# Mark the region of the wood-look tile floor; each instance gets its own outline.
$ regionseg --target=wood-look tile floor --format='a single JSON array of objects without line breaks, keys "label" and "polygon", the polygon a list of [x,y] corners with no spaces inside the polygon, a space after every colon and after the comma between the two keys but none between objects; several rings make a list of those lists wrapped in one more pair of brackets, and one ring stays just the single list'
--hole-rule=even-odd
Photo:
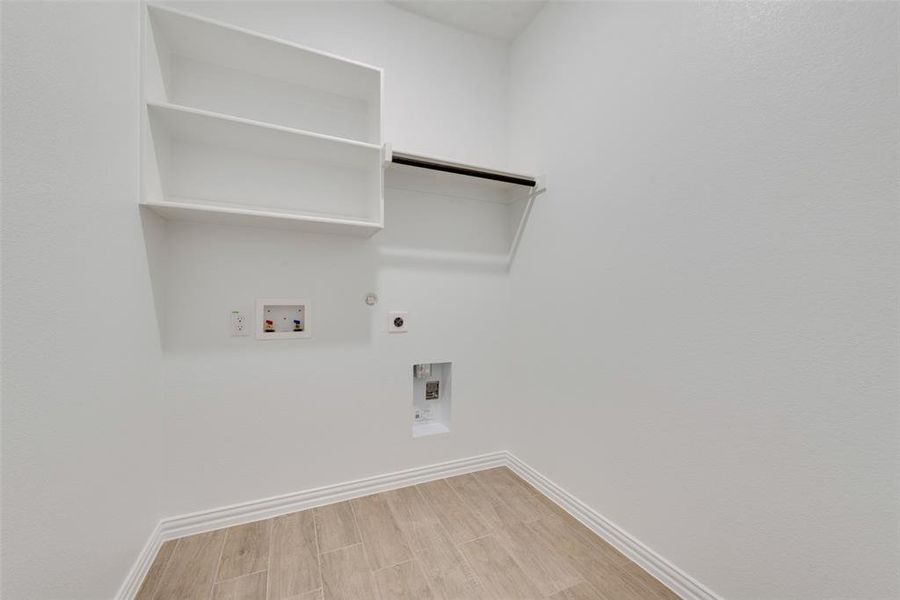
[{"label": "wood-look tile floor", "polygon": [[417,485],[252,523],[164,542],[137,595],[137,600],[520,600],[549,598],[555,600],[674,600],[677,596],[510,471],[503,467]]}]

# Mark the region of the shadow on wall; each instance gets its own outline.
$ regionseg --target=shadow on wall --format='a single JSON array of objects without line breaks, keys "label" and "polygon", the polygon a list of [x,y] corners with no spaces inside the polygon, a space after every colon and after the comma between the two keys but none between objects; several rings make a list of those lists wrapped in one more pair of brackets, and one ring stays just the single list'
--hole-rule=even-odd
[{"label": "shadow on wall", "polygon": [[164,298],[163,294],[165,273],[166,255],[166,223],[160,216],[143,206],[139,207],[142,230],[146,249],[146,259],[150,276],[155,311],[160,342],[164,339]]},{"label": "shadow on wall", "polygon": [[517,235],[524,222],[531,188],[468,178],[395,165],[385,174],[385,229],[374,238],[382,259],[390,264],[421,265],[430,269],[444,267],[471,270],[508,270]]},{"label": "shadow on wall", "polygon": [[[310,330],[318,345],[368,342],[379,324],[362,300],[370,291],[379,294],[379,274],[387,268],[504,275],[508,269],[513,241],[524,220],[529,190],[473,185],[438,174],[390,171],[385,184],[385,229],[368,239],[334,235],[301,233],[286,230],[166,221],[148,209],[140,209],[162,347],[168,352],[204,348],[234,349],[228,327],[231,311],[242,311],[255,327],[255,298],[300,298],[311,300]],[[265,350],[279,349],[278,341],[273,341]]]}]

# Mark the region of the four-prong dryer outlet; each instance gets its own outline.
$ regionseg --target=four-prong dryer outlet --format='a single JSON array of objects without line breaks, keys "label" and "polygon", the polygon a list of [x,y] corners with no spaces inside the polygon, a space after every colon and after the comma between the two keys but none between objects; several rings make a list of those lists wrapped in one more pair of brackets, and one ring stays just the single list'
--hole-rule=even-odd
[{"label": "four-prong dryer outlet", "polygon": [[415,364],[412,369],[413,381],[413,422],[412,431],[413,437],[419,437],[449,432],[450,428],[451,404],[451,378],[452,362],[436,362]]},{"label": "four-prong dryer outlet", "polygon": [[409,331],[409,319],[407,311],[390,311],[387,315],[387,331],[390,333],[405,333]]}]

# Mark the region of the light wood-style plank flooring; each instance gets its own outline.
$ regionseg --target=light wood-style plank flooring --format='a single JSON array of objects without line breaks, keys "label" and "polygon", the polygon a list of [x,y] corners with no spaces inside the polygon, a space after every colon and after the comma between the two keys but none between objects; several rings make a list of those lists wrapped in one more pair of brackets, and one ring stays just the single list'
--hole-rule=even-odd
[{"label": "light wood-style plank flooring", "polygon": [[137,600],[572,600],[677,600],[676,595],[506,468],[502,467],[399,489],[265,520],[164,542],[137,595]]}]

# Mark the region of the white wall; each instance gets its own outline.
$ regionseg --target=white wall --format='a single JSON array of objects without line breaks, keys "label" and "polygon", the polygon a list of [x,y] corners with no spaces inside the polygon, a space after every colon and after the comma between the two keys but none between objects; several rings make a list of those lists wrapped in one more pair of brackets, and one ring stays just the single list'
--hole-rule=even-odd
[{"label": "white wall", "polygon": [[[485,236],[496,229],[496,205],[389,189],[386,218],[397,226],[374,241],[248,228],[165,223],[138,208],[139,6],[135,3],[6,3],[3,7],[3,193],[4,372],[3,391],[3,594],[11,598],[104,598],[113,595],[158,518],[505,448],[508,280],[504,273],[475,261],[448,259],[458,252],[498,250]],[[387,68],[384,138],[401,149],[503,167],[506,161],[506,45],[456,31],[379,3],[225,3],[190,5],[197,12]],[[315,340],[270,342],[228,337],[228,313],[235,308],[251,312],[255,298],[298,295],[313,301]],[[411,364],[424,360],[454,361],[454,404],[450,435],[412,440]],[[408,309],[413,329],[400,337],[383,333],[385,310]],[[369,290],[382,298],[375,309],[362,303]]]},{"label": "white wall", "polygon": [[[897,597],[898,591],[898,293],[898,6],[883,4],[550,4],[513,48],[450,29],[378,3],[196,3],[198,12],[385,67],[385,140],[404,150],[548,173],[551,190],[537,202],[511,277],[468,261],[435,260],[429,251],[486,250],[479,209],[456,200],[387,192],[387,230],[371,241],[206,225],[164,224],[138,212],[138,7],[133,4],[3,4],[3,597],[104,599],[114,592],[158,518],[498,449],[512,451],[727,598]],[[227,315],[234,308],[250,311],[255,297],[296,295],[312,299],[316,340],[280,342],[227,337]],[[453,422],[450,436],[410,439],[409,365],[420,360],[453,360]],[[384,310],[409,309],[413,331],[390,337],[381,331]],[[382,298],[373,310],[361,301],[370,290]],[[470,214],[451,223],[435,216]]]},{"label": "white wall", "polygon": [[511,164],[548,172],[551,190],[537,203],[512,274],[513,329],[520,414],[513,452],[727,599],[900,598],[900,513],[898,449],[898,213],[900,9],[897,4],[683,3],[552,3],[514,45],[511,56]]},{"label": "white wall", "polygon": [[441,25],[381,2],[336,2],[327,0],[306,2],[226,1],[168,2],[173,6],[369,64],[385,68],[383,113],[385,141],[393,144],[395,149],[502,168],[506,165],[507,142],[507,46],[501,42]]},{"label": "white wall", "polygon": [[[371,240],[238,227],[167,223],[164,253],[154,253],[155,262],[162,262],[166,404],[165,483],[162,513],[176,515],[505,448],[508,287],[507,273],[464,261],[434,261],[433,252],[497,251],[481,239],[497,232],[489,227],[496,205],[386,190],[386,230]],[[196,12],[385,68],[385,138],[398,148],[502,166],[506,159],[506,45],[436,24],[380,3],[224,3],[179,4]],[[229,337],[228,313],[238,308],[252,315],[256,298],[301,297],[311,300],[313,340],[264,341]],[[412,440],[412,364],[430,360],[453,361],[453,398],[451,434]],[[408,309],[412,326],[409,334],[387,335],[385,312]],[[372,290],[381,297],[377,307],[367,307],[362,300]]]},{"label": "white wall", "polygon": [[[139,6],[109,3],[3,3],[2,28],[2,251],[3,255],[2,588],[0,595],[9,599],[95,599],[112,597],[160,516],[162,419],[160,349],[138,202]],[[148,221],[148,236],[159,236],[155,223]]]}]

